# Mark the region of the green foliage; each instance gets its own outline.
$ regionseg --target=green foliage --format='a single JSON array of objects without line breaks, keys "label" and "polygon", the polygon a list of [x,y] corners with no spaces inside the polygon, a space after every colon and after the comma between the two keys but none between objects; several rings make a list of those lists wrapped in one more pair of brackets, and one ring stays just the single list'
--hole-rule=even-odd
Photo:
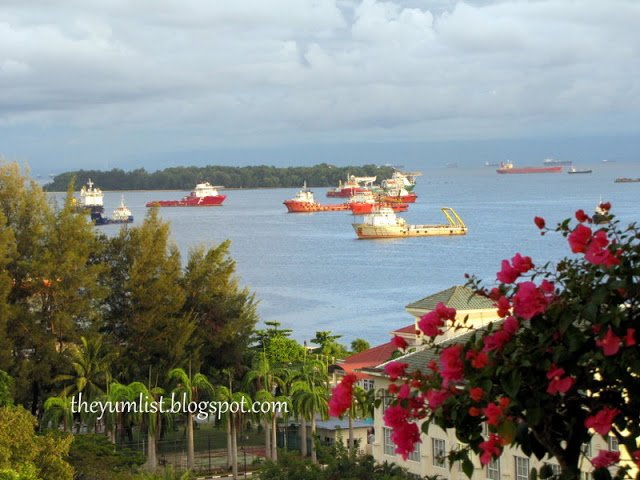
[{"label": "green foliage", "polygon": [[377,176],[381,178],[390,178],[394,170],[390,167],[372,165],[337,167],[323,163],[310,167],[293,167],[279,168],[271,166],[256,166],[234,167],[225,166],[185,167],[174,167],[150,173],[143,169],[138,169],[127,172],[120,169],[113,169],[109,171],[83,170],[62,173],[56,176],[51,183],[44,187],[49,191],[66,191],[71,181],[74,189],[78,190],[83,182],[89,177],[104,190],[141,190],[168,189],[191,190],[197,182],[204,180],[216,185],[221,185],[231,188],[272,188],[299,187],[306,181],[310,187],[327,187],[337,185],[339,181],[344,181],[349,175],[362,176]]},{"label": "green foliage", "polygon": [[315,336],[310,342],[320,346],[313,352],[321,354],[333,360],[345,358],[348,354],[347,349],[341,344],[337,342],[337,339],[341,338],[341,335],[335,335],[328,331],[316,331]]},{"label": "green foliage", "polygon": [[351,342],[351,349],[353,353],[359,353],[364,351],[370,349],[370,344],[365,340],[361,338],[357,338]]},{"label": "green foliage", "polygon": [[118,473],[133,473],[145,460],[138,451],[125,448],[118,448],[101,435],[86,434],[88,435],[74,435],[69,454],[69,462],[75,469],[75,480],[110,480],[118,477]]},{"label": "green foliage", "polygon": [[0,407],[12,406],[13,402],[13,392],[12,394],[13,386],[13,379],[4,371],[0,370]]},{"label": "green foliage", "polygon": [[263,464],[258,471],[257,476],[258,480],[406,480],[410,478],[404,469],[397,465],[388,463],[376,464],[372,456],[359,454],[348,450],[341,443],[329,448],[322,447],[319,453],[323,466],[321,467],[292,453],[282,453],[277,463],[268,461]]},{"label": "green foliage", "polygon": [[21,407],[1,407],[0,412],[0,426],[10,426],[10,428],[0,428],[0,473],[10,478],[16,472],[19,479],[26,479],[37,478],[41,480],[71,480],[73,476],[73,468],[63,459],[67,456],[72,439],[71,435],[59,434],[36,435],[34,429],[36,422],[35,418]]}]

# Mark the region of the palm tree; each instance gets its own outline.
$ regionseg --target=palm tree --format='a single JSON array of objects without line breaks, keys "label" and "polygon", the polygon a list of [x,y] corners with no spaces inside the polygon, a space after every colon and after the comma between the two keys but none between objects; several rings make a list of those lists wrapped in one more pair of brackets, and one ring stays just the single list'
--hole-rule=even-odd
[{"label": "palm tree", "polygon": [[115,411],[107,410],[104,416],[104,422],[108,437],[114,445],[118,437],[124,438],[125,428],[125,419],[126,415],[123,408],[117,408],[117,405],[123,402],[130,402],[135,401],[133,390],[126,385],[116,382],[108,383],[106,395],[100,397],[105,402],[116,407]]},{"label": "palm tree", "polygon": [[49,397],[44,403],[43,407],[45,412],[44,419],[44,424],[47,425],[51,422],[57,429],[62,421],[64,432],[71,431],[73,423],[72,399],[61,393],[59,396]]},{"label": "palm tree", "polygon": [[[200,394],[205,392],[212,396],[214,392],[214,388],[205,375],[198,373],[191,378],[191,375],[186,373],[183,369],[176,368],[169,371],[169,378],[177,380],[178,384],[173,391],[181,397],[188,404],[193,401],[198,402]],[[193,414],[188,409],[187,414],[187,465],[188,469],[194,469],[194,458],[195,456],[194,449]]]},{"label": "palm tree", "polygon": [[[283,369],[273,367],[268,360],[266,353],[260,352],[254,358],[252,365],[252,369],[245,373],[244,382],[247,387],[251,387],[257,400],[259,396],[261,401],[266,401],[270,402],[274,401],[278,389],[283,389],[285,383],[283,379],[285,373]],[[262,418],[265,431],[265,446],[266,458],[277,462],[277,416],[275,412],[270,411],[267,413],[263,414]]]},{"label": "palm tree", "polygon": [[364,419],[372,417],[374,412],[375,391],[373,389],[369,390],[365,390],[361,387],[355,385],[353,389],[352,403],[348,413],[349,428],[348,447],[351,451],[355,446],[353,430],[353,419],[358,418]]},{"label": "palm tree", "polygon": [[[144,408],[142,412],[138,412],[139,418],[146,424],[147,430],[147,457],[146,468],[151,471],[157,470],[157,460],[156,445],[157,435],[160,425],[160,413],[150,408]],[[142,397],[142,405],[149,405],[154,402],[158,402],[160,396],[165,392],[159,387],[149,388],[141,382],[131,382],[128,386],[135,399]]]},{"label": "palm tree", "polygon": [[[227,441],[228,463],[232,470],[232,475],[234,479],[238,479],[238,460],[237,437],[238,431],[242,424],[242,414],[241,410],[234,414],[230,407],[224,415],[227,428]],[[233,392],[231,385],[229,387],[223,386],[217,387],[215,393],[217,400],[222,402],[235,403],[239,405],[243,403],[250,405],[251,399],[245,392]]]},{"label": "palm tree", "polygon": [[291,387],[292,402],[301,420],[301,440],[302,444],[301,453],[306,457],[306,421],[311,420],[311,432],[314,439],[311,444],[311,457],[313,462],[317,464],[317,456],[315,446],[316,422],[316,416],[319,415],[323,418],[327,418],[328,414],[328,399],[329,397],[327,383],[328,377],[326,368],[322,362],[314,359],[307,358],[300,365]]}]

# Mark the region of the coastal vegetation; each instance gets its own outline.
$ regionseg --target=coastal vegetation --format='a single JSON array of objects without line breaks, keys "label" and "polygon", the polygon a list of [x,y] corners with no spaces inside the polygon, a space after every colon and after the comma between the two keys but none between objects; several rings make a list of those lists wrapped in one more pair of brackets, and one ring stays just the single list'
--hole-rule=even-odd
[{"label": "coastal vegetation", "polygon": [[103,190],[191,190],[198,183],[204,181],[229,188],[293,188],[302,186],[305,181],[309,187],[328,187],[337,186],[340,181],[344,182],[350,175],[361,176],[376,176],[380,179],[390,178],[394,170],[392,166],[378,166],[373,164],[339,167],[325,163],[309,167],[277,167],[264,165],[239,167],[209,165],[202,167],[189,166],[185,167],[173,167],[148,173],[144,168],[127,171],[120,169],[113,169],[108,171],[96,170],[81,170],[66,172],[56,175],[44,188],[48,191],[66,191],[72,184],[72,189],[77,191],[89,178]]},{"label": "coastal vegetation", "polygon": [[[173,395],[188,402],[281,402],[287,405],[286,415],[314,425],[316,414],[326,415],[329,392],[327,368],[338,356],[350,354],[331,332],[317,332],[317,347],[299,345],[277,321],[265,322],[265,329],[257,329],[256,296],[237,280],[229,240],[208,248],[195,246],[184,260],[172,240],[169,227],[152,208],[140,226],[128,226],[109,238],[94,228],[87,216],[75,210],[72,188],[59,204],[50,202],[40,186],[21,171],[17,163],[0,163],[0,425],[15,424],[16,428],[0,430],[0,479],[153,479],[158,471],[166,478],[179,478],[166,458],[184,454],[186,470],[230,471],[237,477],[249,447],[259,449],[250,462],[264,457],[276,463],[279,453],[277,433],[281,418],[273,412],[247,413],[228,411],[198,423],[190,411],[106,411],[102,413],[78,408],[79,401],[113,404],[165,402]],[[312,461],[317,461],[315,439],[310,439]]]}]

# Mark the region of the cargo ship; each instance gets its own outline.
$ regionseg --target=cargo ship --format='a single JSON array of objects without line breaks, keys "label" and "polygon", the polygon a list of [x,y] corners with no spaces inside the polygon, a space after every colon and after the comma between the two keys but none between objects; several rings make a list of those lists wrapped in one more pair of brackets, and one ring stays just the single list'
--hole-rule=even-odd
[{"label": "cargo ship", "polygon": [[203,182],[197,184],[194,190],[188,195],[179,200],[156,200],[146,203],[146,207],[193,207],[216,206],[221,206],[226,198],[226,196],[219,193],[217,189],[224,187],[218,186],[213,186],[208,182]]},{"label": "cargo ship", "polygon": [[369,190],[371,186],[377,177],[358,177],[350,175],[345,183],[339,182],[339,186],[326,192],[326,197],[331,197],[348,198],[357,193]]},{"label": "cargo ship", "polygon": [[131,223],[135,220],[129,208],[125,205],[124,201],[124,197],[122,195],[120,205],[114,209],[112,217],[103,217],[101,214],[91,215],[92,220],[95,225],[122,224],[126,224]]},{"label": "cargo ship", "polygon": [[502,174],[519,174],[542,173],[560,173],[562,170],[562,166],[534,167],[514,167],[513,162],[502,162],[500,166],[496,171],[497,173]]},{"label": "cargo ship", "polygon": [[349,203],[335,204],[320,204],[316,202],[312,191],[307,188],[306,182],[305,182],[302,189],[298,191],[294,198],[285,201],[282,203],[286,206],[289,213],[304,213],[330,211],[344,211],[349,209]]},{"label": "cargo ship", "polygon": [[464,223],[454,210],[448,206],[441,209],[447,220],[447,224],[435,224],[413,225],[409,224],[402,218],[396,216],[392,209],[386,207],[382,207],[374,210],[371,214],[365,216],[362,223],[352,223],[358,239],[375,239],[432,236],[448,236],[465,235],[468,229]]}]

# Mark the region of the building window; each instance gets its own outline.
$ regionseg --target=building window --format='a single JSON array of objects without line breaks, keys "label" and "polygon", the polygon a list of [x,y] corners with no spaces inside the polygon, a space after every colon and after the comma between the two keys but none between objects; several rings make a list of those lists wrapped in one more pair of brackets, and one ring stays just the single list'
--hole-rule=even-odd
[{"label": "building window", "polygon": [[391,439],[391,436],[392,430],[389,428],[384,427],[383,430],[384,438],[383,442],[384,452],[385,455],[395,455],[395,445]]},{"label": "building window", "polygon": [[407,459],[416,462],[420,462],[420,446],[421,446],[420,442],[418,442],[414,444],[414,451],[408,455]]},{"label": "building window", "polygon": [[445,440],[442,439],[432,438],[432,447],[433,465],[439,467],[446,468],[446,447]]},{"label": "building window", "polygon": [[529,458],[523,457],[515,456],[515,480],[529,480]]},{"label": "building window", "polygon": [[487,479],[492,480],[500,480],[500,458],[492,458],[492,460],[488,463],[486,467],[487,471]]},{"label": "building window", "polygon": [[373,390],[374,388],[374,380],[369,379],[365,379],[361,381],[362,383],[362,388],[366,391]]},{"label": "building window", "polygon": [[584,456],[588,458],[592,457],[592,452],[591,443],[589,442],[590,443],[585,443],[582,445],[581,452],[583,455]]},{"label": "building window", "polygon": [[619,446],[618,439],[614,435],[610,435],[608,438],[608,446],[609,450],[615,452],[619,451]]}]

